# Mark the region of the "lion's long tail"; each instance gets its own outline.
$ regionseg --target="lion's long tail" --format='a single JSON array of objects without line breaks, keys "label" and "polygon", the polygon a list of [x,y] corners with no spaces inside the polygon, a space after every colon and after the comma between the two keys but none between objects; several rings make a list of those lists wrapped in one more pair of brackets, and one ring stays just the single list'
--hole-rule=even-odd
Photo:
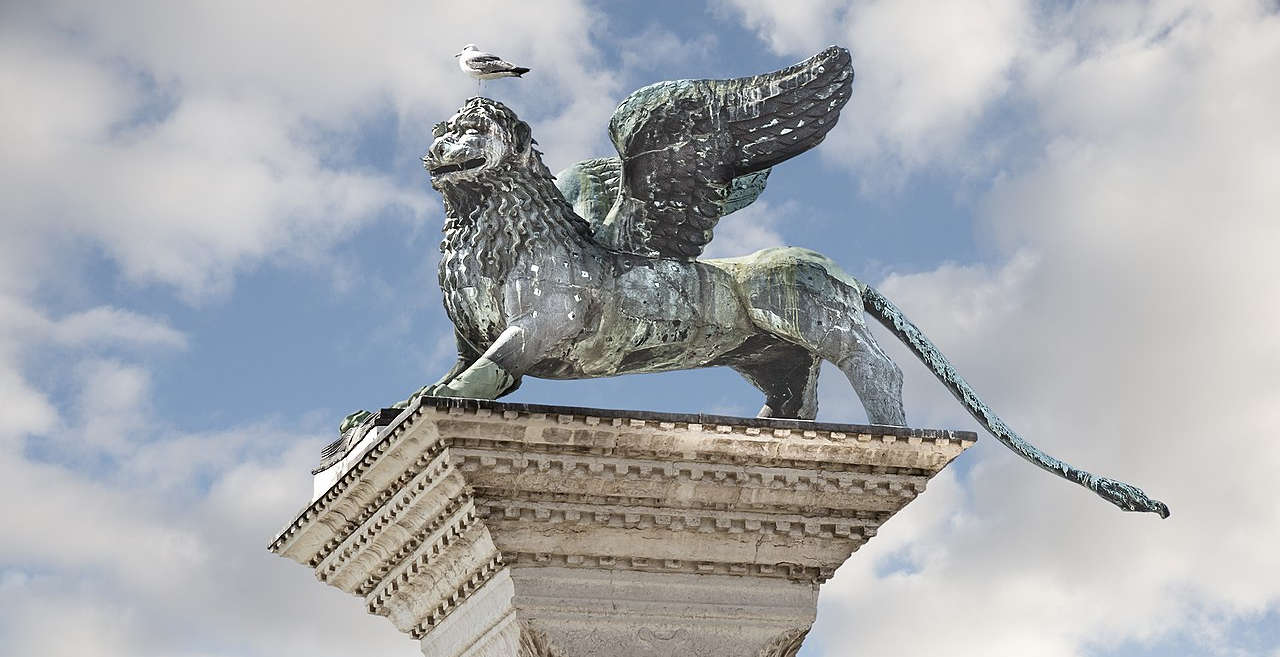
[{"label": "lion's long tail", "polygon": [[1141,490],[1131,485],[1081,470],[1047,454],[1023,439],[1011,429],[983,402],[943,355],[928,339],[893,303],[872,287],[867,285],[863,296],[866,310],[907,345],[982,425],[1001,442],[1023,458],[1045,470],[1065,479],[1086,487],[1123,510],[1153,512],[1166,519],[1170,513],[1168,507],[1160,501],[1151,499]]}]

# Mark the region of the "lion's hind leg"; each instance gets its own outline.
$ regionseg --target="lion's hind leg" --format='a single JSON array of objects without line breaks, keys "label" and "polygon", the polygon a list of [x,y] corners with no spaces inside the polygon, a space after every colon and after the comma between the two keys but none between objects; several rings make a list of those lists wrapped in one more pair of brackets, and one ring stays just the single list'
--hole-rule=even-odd
[{"label": "lion's hind leg", "polygon": [[881,348],[863,324],[850,331],[852,339],[837,360],[830,358],[848,379],[863,405],[869,421],[874,424],[905,426],[906,422],[902,401],[902,374],[900,369]]},{"label": "lion's hind leg", "polygon": [[812,420],[816,416],[817,408],[816,388],[821,359],[802,347],[780,341],[777,345],[767,349],[758,356],[731,366],[750,383],[765,394],[765,402],[757,417],[801,419]]},{"label": "lion's hind leg", "polygon": [[902,376],[899,368],[878,345],[865,323],[860,285],[827,257],[806,249],[785,247],[766,250],[740,258],[710,261],[732,272],[741,287],[750,318],[757,327],[839,367],[849,380],[863,405],[869,421],[876,424],[905,425],[901,396]]}]

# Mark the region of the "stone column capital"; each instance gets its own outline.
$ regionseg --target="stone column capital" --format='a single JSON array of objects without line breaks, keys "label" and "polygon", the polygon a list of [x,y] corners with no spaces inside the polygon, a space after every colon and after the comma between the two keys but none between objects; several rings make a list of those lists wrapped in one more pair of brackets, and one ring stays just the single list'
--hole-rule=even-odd
[{"label": "stone column capital", "polygon": [[976,440],[969,432],[512,404],[488,401],[425,398],[402,412],[379,414],[386,419],[317,469],[314,498],[270,544],[271,550],[314,569],[319,580],[361,597],[370,613],[386,616],[398,629],[421,641],[424,654],[432,657],[539,655],[794,655],[814,617],[818,587],[891,516],[924,490],[926,481]]}]

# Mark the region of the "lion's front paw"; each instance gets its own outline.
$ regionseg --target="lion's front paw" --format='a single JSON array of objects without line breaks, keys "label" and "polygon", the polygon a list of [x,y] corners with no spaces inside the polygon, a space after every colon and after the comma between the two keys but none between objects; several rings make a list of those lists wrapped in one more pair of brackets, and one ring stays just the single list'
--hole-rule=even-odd
[{"label": "lion's front paw", "polygon": [[368,418],[372,416],[371,412],[362,409],[354,412],[346,416],[340,424],[339,431],[340,435],[344,434],[350,429],[360,425],[365,422]]},{"label": "lion's front paw", "polygon": [[443,392],[448,384],[439,382],[422,388],[421,395],[424,396],[443,397],[448,395]]},{"label": "lion's front paw", "polygon": [[448,398],[471,397],[471,395],[465,394],[465,390],[451,388],[449,385],[442,385],[440,386],[433,386],[432,391],[428,393],[432,396],[439,397]]},{"label": "lion's front paw", "polygon": [[461,397],[479,399],[494,399],[514,384],[515,379],[494,362],[486,358],[481,358],[469,368],[440,389],[435,394],[442,397]]}]

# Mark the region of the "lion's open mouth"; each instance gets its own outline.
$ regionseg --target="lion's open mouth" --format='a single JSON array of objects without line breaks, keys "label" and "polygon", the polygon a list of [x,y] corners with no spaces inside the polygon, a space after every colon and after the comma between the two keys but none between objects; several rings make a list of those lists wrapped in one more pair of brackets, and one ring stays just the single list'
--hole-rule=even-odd
[{"label": "lion's open mouth", "polygon": [[477,168],[485,164],[485,158],[474,158],[458,164],[447,164],[436,168],[430,169],[431,176],[437,176],[450,173]]}]

